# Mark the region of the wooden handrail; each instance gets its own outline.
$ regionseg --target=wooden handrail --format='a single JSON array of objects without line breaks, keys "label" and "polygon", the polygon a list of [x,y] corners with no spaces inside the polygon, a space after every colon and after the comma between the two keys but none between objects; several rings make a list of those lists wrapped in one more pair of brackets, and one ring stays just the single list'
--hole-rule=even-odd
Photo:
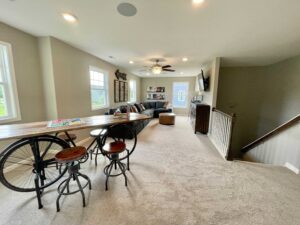
[{"label": "wooden handrail", "polygon": [[279,126],[270,132],[259,138],[242,148],[241,152],[242,151],[244,153],[248,152],[248,151],[262,142],[265,141],[270,138],[276,134],[277,134],[282,131],[290,127],[299,121],[300,121],[300,114],[298,115],[287,122]]},{"label": "wooden handrail", "polygon": [[213,111],[217,112],[225,116],[232,118],[234,118],[236,115],[233,113],[230,115],[223,112],[219,110],[214,107],[213,106],[212,111]]}]

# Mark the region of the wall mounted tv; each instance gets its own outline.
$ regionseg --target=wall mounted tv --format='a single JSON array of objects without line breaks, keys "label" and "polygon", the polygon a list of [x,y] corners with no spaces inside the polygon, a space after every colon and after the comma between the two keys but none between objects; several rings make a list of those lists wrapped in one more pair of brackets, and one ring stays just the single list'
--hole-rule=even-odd
[{"label": "wall mounted tv", "polygon": [[209,77],[205,78],[204,75],[203,69],[202,71],[201,69],[201,74],[198,75],[198,82],[200,91],[207,91],[209,88]]},{"label": "wall mounted tv", "polygon": [[205,78],[204,75],[203,70],[201,70],[201,74],[198,75],[198,77],[199,87],[200,91],[207,91],[209,87],[209,77]]}]

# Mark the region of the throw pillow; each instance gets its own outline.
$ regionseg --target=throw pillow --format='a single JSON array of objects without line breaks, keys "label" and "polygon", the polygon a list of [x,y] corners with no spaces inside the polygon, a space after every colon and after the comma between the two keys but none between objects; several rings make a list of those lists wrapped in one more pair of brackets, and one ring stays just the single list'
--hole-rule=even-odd
[{"label": "throw pillow", "polygon": [[145,106],[141,103],[140,105],[142,109],[142,111],[145,111],[146,110]]},{"label": "throw pillow", "polygon": [[137,109],[140,114],[143,110],[140,105],[141,104],[134,104]]},{"label": "throw pillow", "polygon": [[132,106],[130,106],[130,112],[135,112],[132,110],[134,110]]},{"label": "throw pillow", "polygon": [[121,113],[126,113],[127,111],[127,106],[120,106],[120,109]]},{"label": "throw pillow", "polygon": [[109,109],[108,113],[109,115],[113,115],[114,113],[117,109]]},{"label": "throw pillow", "polygon": [[169,104],[169,102],[167,100],[164,104],[163,108],[167,108]]},{"label": "throw pillow", "polygon": [[137,108],[135,108],[137,107],[133,105],[132,107],[131,105],[132,112],[137,113],[139,112]]}]

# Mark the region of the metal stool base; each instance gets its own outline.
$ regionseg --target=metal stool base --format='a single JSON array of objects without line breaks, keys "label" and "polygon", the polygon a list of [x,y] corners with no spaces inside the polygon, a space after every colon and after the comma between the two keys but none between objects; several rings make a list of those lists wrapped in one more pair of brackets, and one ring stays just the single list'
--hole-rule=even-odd
[{"label": "metal stool base", "polygon": [[[100,139],[99,138],[101,139],[101,137],[96,137],[88,147],[88,151],[90,155],[90,160],[93,160],[93,155],[95,155],[95,164],[97,167],[97,159],[98,155],[103,155],[99,147],[99,143],[100,141],[96,139]],[[94,143],[96,143],[94,147],[92,147]]]},{"label": "metal stool base", "polygon": [[[109,177],[115,177],[121,175],[123,175],[125,179],[125,186],[127,186],[127,177],[125,171],[126,173],[126,164],[123,163],[119,160],[118,155],[114,155],[114,157],[110,158],[111,160],[110,164],[105,167],[104,169],[104,173],[106,176],[105,189],[107,192],[108,188],[108,183]],[[121,171],[120,173],[116,174],[111,174],[113,167],[115,167],[115,171],[116,170],[118,166]]]},{"label": "metal stool base", "polygon": [[[83,191],[83,189],[89,185],[89,189],[91,190],[91,182],[88,176],[85,175],[79,172],[80,166],[79,162],[72,162],[72,163],[67,165],[68,167],[69,177],[66,179],[59,185],[57,190],[59,194],[56,201],[57,212],[61,211],[60,210],[60,208],[59,201],[62,195],[69,195],[74,194],[78,192],[81,192],[82,197],[83,201],[83,207],[87,206],[86,205],[85,199],[85,195]],[[69,184],[71,180],[71,179],[76,180],[78,186],[78,190],[77,190],[70,192],[69,188]],[[81,184],[78,177],[81,177],[88,181],[87,182],[83,187]]]}]

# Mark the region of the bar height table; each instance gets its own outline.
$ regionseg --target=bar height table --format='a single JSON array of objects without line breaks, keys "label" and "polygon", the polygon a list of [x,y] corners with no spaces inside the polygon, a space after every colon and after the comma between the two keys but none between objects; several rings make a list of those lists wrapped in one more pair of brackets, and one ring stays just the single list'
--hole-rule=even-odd
[{"label": "bar height table", "polygon": [[[116,117],[112,115],[104,115],[80,118],[81,123],[76,125],[67,126],[49,127],[48,126],[49,121],[37,122],[21,124],[3,125],[0,126],[0,141],[6,140],[17,139],[3,150],[0,155],[0,180],[6,187],[15,191],[24,192],[30,192],[35,191],[36,193],[39,208],[43,207],[41,200],[41,195],[45,187],[46,188],[53,184],[63,176],[66,171],[66,168],[60,168],[51,152],[56,147],[58,151],[69,147],[69,144],[55,136],[57,133],[64,132],[68,135],[68,131],[80,130],[90,128],[106,128],[114,125],[123,124],[129,124],[138,121],[152,119],[148,116],[131,112],[128,118]],[[28,174],[28,180],[26,180],[21,184],[14,184],[9,179],[13,180],[18,168],[23,170],[23,175]],[[7,175],[11,173],[11,177]],[[32,186],[28,185],[32,182]]]}]

